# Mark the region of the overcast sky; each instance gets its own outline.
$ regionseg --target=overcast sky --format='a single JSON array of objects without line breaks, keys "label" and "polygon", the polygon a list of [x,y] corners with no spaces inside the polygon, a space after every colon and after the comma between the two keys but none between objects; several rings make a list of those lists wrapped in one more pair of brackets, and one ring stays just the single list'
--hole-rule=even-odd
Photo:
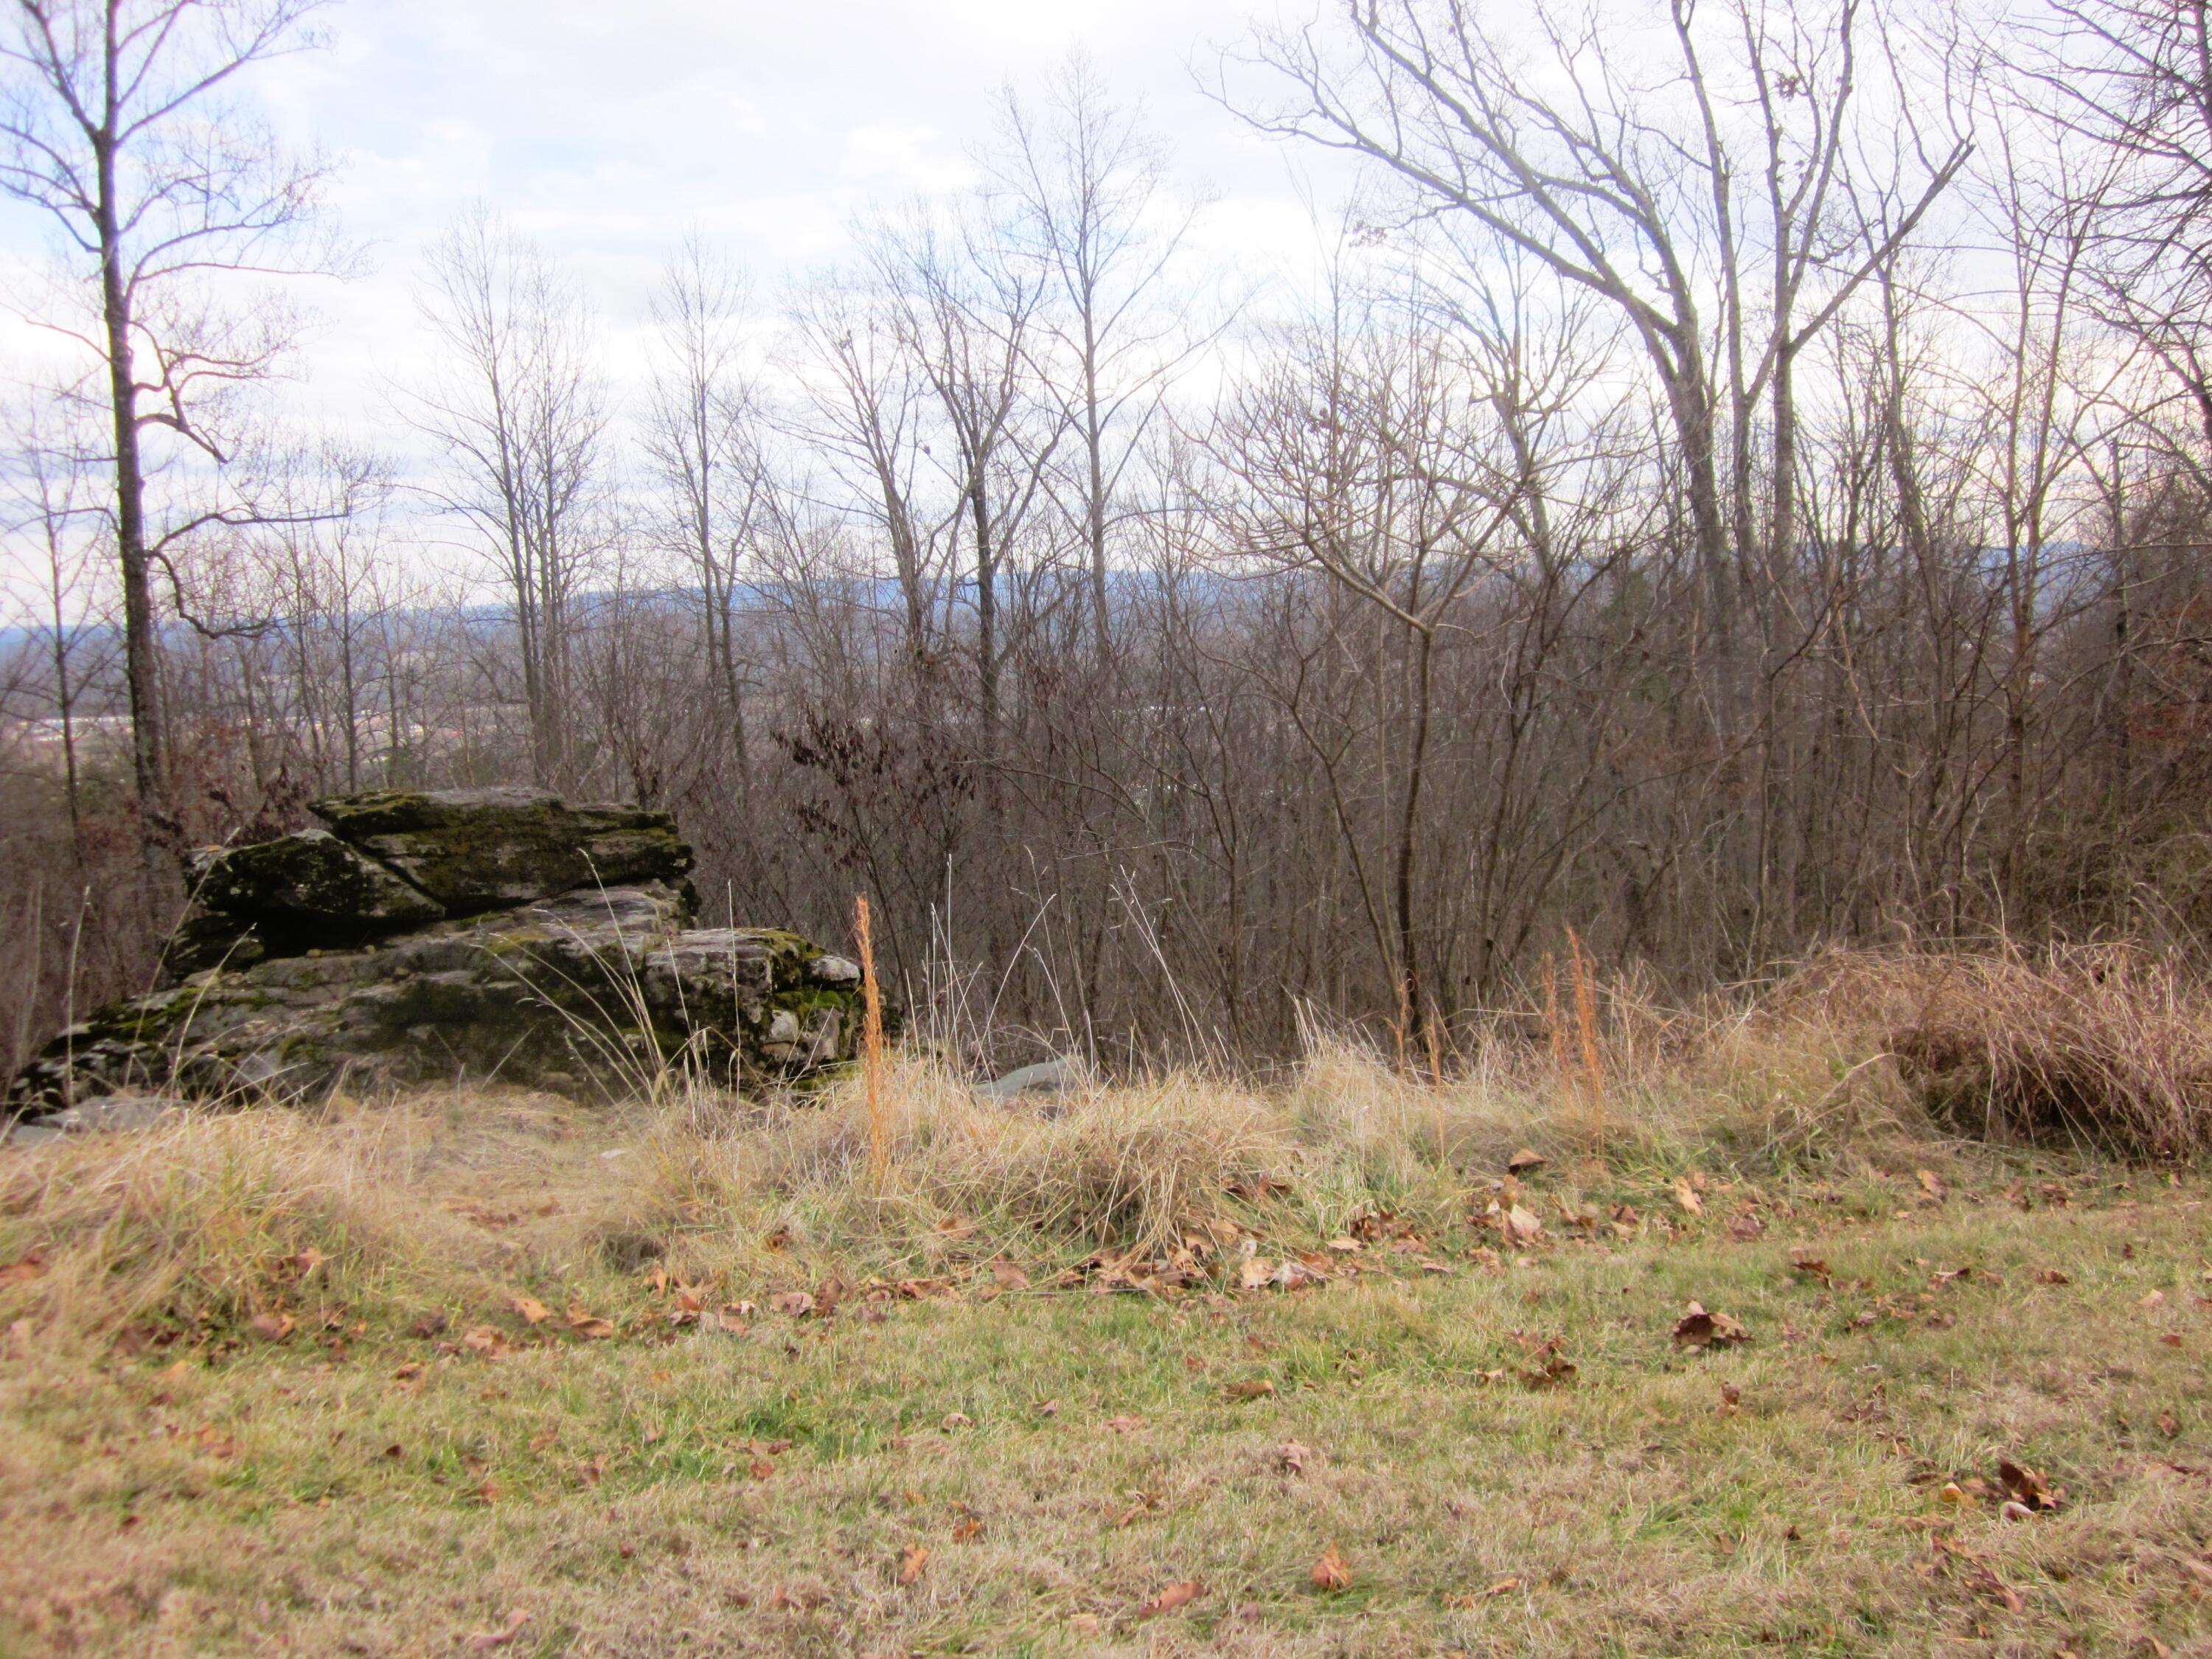
[{"label": "overcast sky", "polygon": [[[1316,161],[1255,137],[1202,94],[1193,79],[1276,0],[350,0],[327,13],[331,49],[259,69],[254,86],[295,139],[319,141],[341,166],[331,198],[344,228],[367,245],[371,274],[343,287],[319,284],[313,302],[326,321],[307,356],[322,407],[370,415],[368,388],[422,348],[413,293],[422,248],[441,227],[480,198],[547,246],[579,276],[599,308],[617,383],[635,358],[646,295],[661,263],[694,224],[732,251],[771,294],[779,280],[838,259],[856,213],[972,179],[971,149],[990,133],[998,89],[1037,86],[1077,47],[1089,52],[1117,96],[1142,102],[1172,153],[1174,189],[1218,198],[1201,229],[1206,248],[1249,269],[1302,260],[1314,244],[1303,194]],[[1279,0],[1303,13],[1315,0]]]}]

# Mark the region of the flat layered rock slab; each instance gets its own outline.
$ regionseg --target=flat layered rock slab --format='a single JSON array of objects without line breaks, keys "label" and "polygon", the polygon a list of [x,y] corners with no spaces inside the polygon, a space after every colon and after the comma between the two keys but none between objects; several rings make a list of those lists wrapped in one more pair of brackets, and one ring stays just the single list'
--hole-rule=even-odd
[{"label": "flat layered rock slab", "polygon": [[228,915],[264,919],[278,927],[295,929],[387,930],[410,927],[443,919],[447,908],[376,858],[323,830],[309,829],[266,842],[216,850],[203,857],[195,873],[194,896],[208,910]]},{"label": "flat layered rock slab", "polygon": [[680,883],[692,866],[692,854],[668,813],[617,806],[570,806],[550,792],[519,788],[430,792],[384,791],[317,801],[309,807],[335,835],[367,852],[453,913],[464,914],[520,904],[578,889],[647,882]]}]

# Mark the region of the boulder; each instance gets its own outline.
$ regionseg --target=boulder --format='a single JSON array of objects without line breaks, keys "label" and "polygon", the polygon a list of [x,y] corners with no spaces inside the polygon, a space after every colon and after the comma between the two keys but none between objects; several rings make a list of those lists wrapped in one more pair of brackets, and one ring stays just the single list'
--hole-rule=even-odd
[{"label": "boulder", "polygon": [[975,1091],[987,1098],[1003,1101],[1013,1100],[1026,1095],[1057,1095],[1076,1091],[1086,1085],[1087,1074],[1076,1062],[1056,1057],[1022,1066],[999,1078],[975,1085]]},{"label": "boulder", "polygon": [[740,1085],[805,1076],[851,1059],[858,1034],[860,969],[790,933],[770,928],[695,928],[690,853],[665,815],[615,806],[570,806],[539,791],[368,794],[315,803],[313,809],[330,828],[203,855],[198,895],[206,908],[180,926],[164,953],[179,981],[171,988],[112,1005],[56,1038],[16,1075],[0,1115],[38,1121],[118,1092],[308,1097],[340,1085],[359,1088],[496,1079],[605,1097],[650,1086],[673,1066]]}]

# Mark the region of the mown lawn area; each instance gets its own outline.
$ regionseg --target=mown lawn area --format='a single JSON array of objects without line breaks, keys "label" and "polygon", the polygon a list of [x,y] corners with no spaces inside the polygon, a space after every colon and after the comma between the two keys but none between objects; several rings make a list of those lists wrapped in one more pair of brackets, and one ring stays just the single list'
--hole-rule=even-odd
[{"label": "mown lawn area", "polygon": [[[1239,1243],[1217,1249],[1188,1285],[1104,1288],[1111,1272],[951,1245],[919,1297],[853,1280],[828,1316],[684,1295],[680,1277],[644,1263],[597,1305],[486,1314],[363,1303],[307,1264],[289,1313],[218,1340],[91,1352],[15,1324],[0,1378],[0,1653],[610,1655],[2154,1654],[2212,1651],[2207,1211],[2196,1178],[2142,1170],[1997,1168],[1923,1184],[1911,1169],[1760,1187],[1711,1177],[1692,1215],[1667,1181],[1587,1168],[1579,1187],[1535,1171],[1520,1197],[1545,1234],[1521,1249],[1478,1215],[1496,1190],[1471,1180],[1465,1218],[1310,1250],[1327,1282],[1243,1290]],[[1674,1336],[1690,1302],[1741,1322],[1747,1340],[1694,1348]],[[799,1256],[787,1282],[819,1290],[823,1269]]]}]

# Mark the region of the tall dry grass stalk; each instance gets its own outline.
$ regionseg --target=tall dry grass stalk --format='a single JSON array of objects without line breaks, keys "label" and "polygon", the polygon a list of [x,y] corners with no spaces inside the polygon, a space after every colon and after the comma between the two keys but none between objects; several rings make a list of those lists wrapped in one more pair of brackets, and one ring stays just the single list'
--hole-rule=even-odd
[{"label": "tall dry grass stalk", "polygon": [[1602,1149],[1606,1135],[1607,1107],[1604,1068],[1601,1060],[1595,1000],[1596,972],[1575,928],[1566,929],[1570,943],[1573,1000],[1586,1085],[1599,1148]]},{"label": "tall dry grass stalk", "polygon": [[1572,1073],[1568,1059],[1565,1029],[1561,1019],[1558,994],[1556,965],[1552,952],[1546,951],[1540,960],[1540,969],[1544,988],[1544,1014],[1547,1039],[1560,1085],[1564,1088],[1572,1085]]},{"label": "tall dry grass stalk", "polygon": [[869,1128],[872,1181],[879,1193],[887,1184],[890,1168],[890,1122],[883,1096],[884,1042],[881,997],[872,945],[871,910],[867,896],[861,895],[855,897],[855,933],[861,960],[865,1005],[864,1043],[864,1070]]}]

